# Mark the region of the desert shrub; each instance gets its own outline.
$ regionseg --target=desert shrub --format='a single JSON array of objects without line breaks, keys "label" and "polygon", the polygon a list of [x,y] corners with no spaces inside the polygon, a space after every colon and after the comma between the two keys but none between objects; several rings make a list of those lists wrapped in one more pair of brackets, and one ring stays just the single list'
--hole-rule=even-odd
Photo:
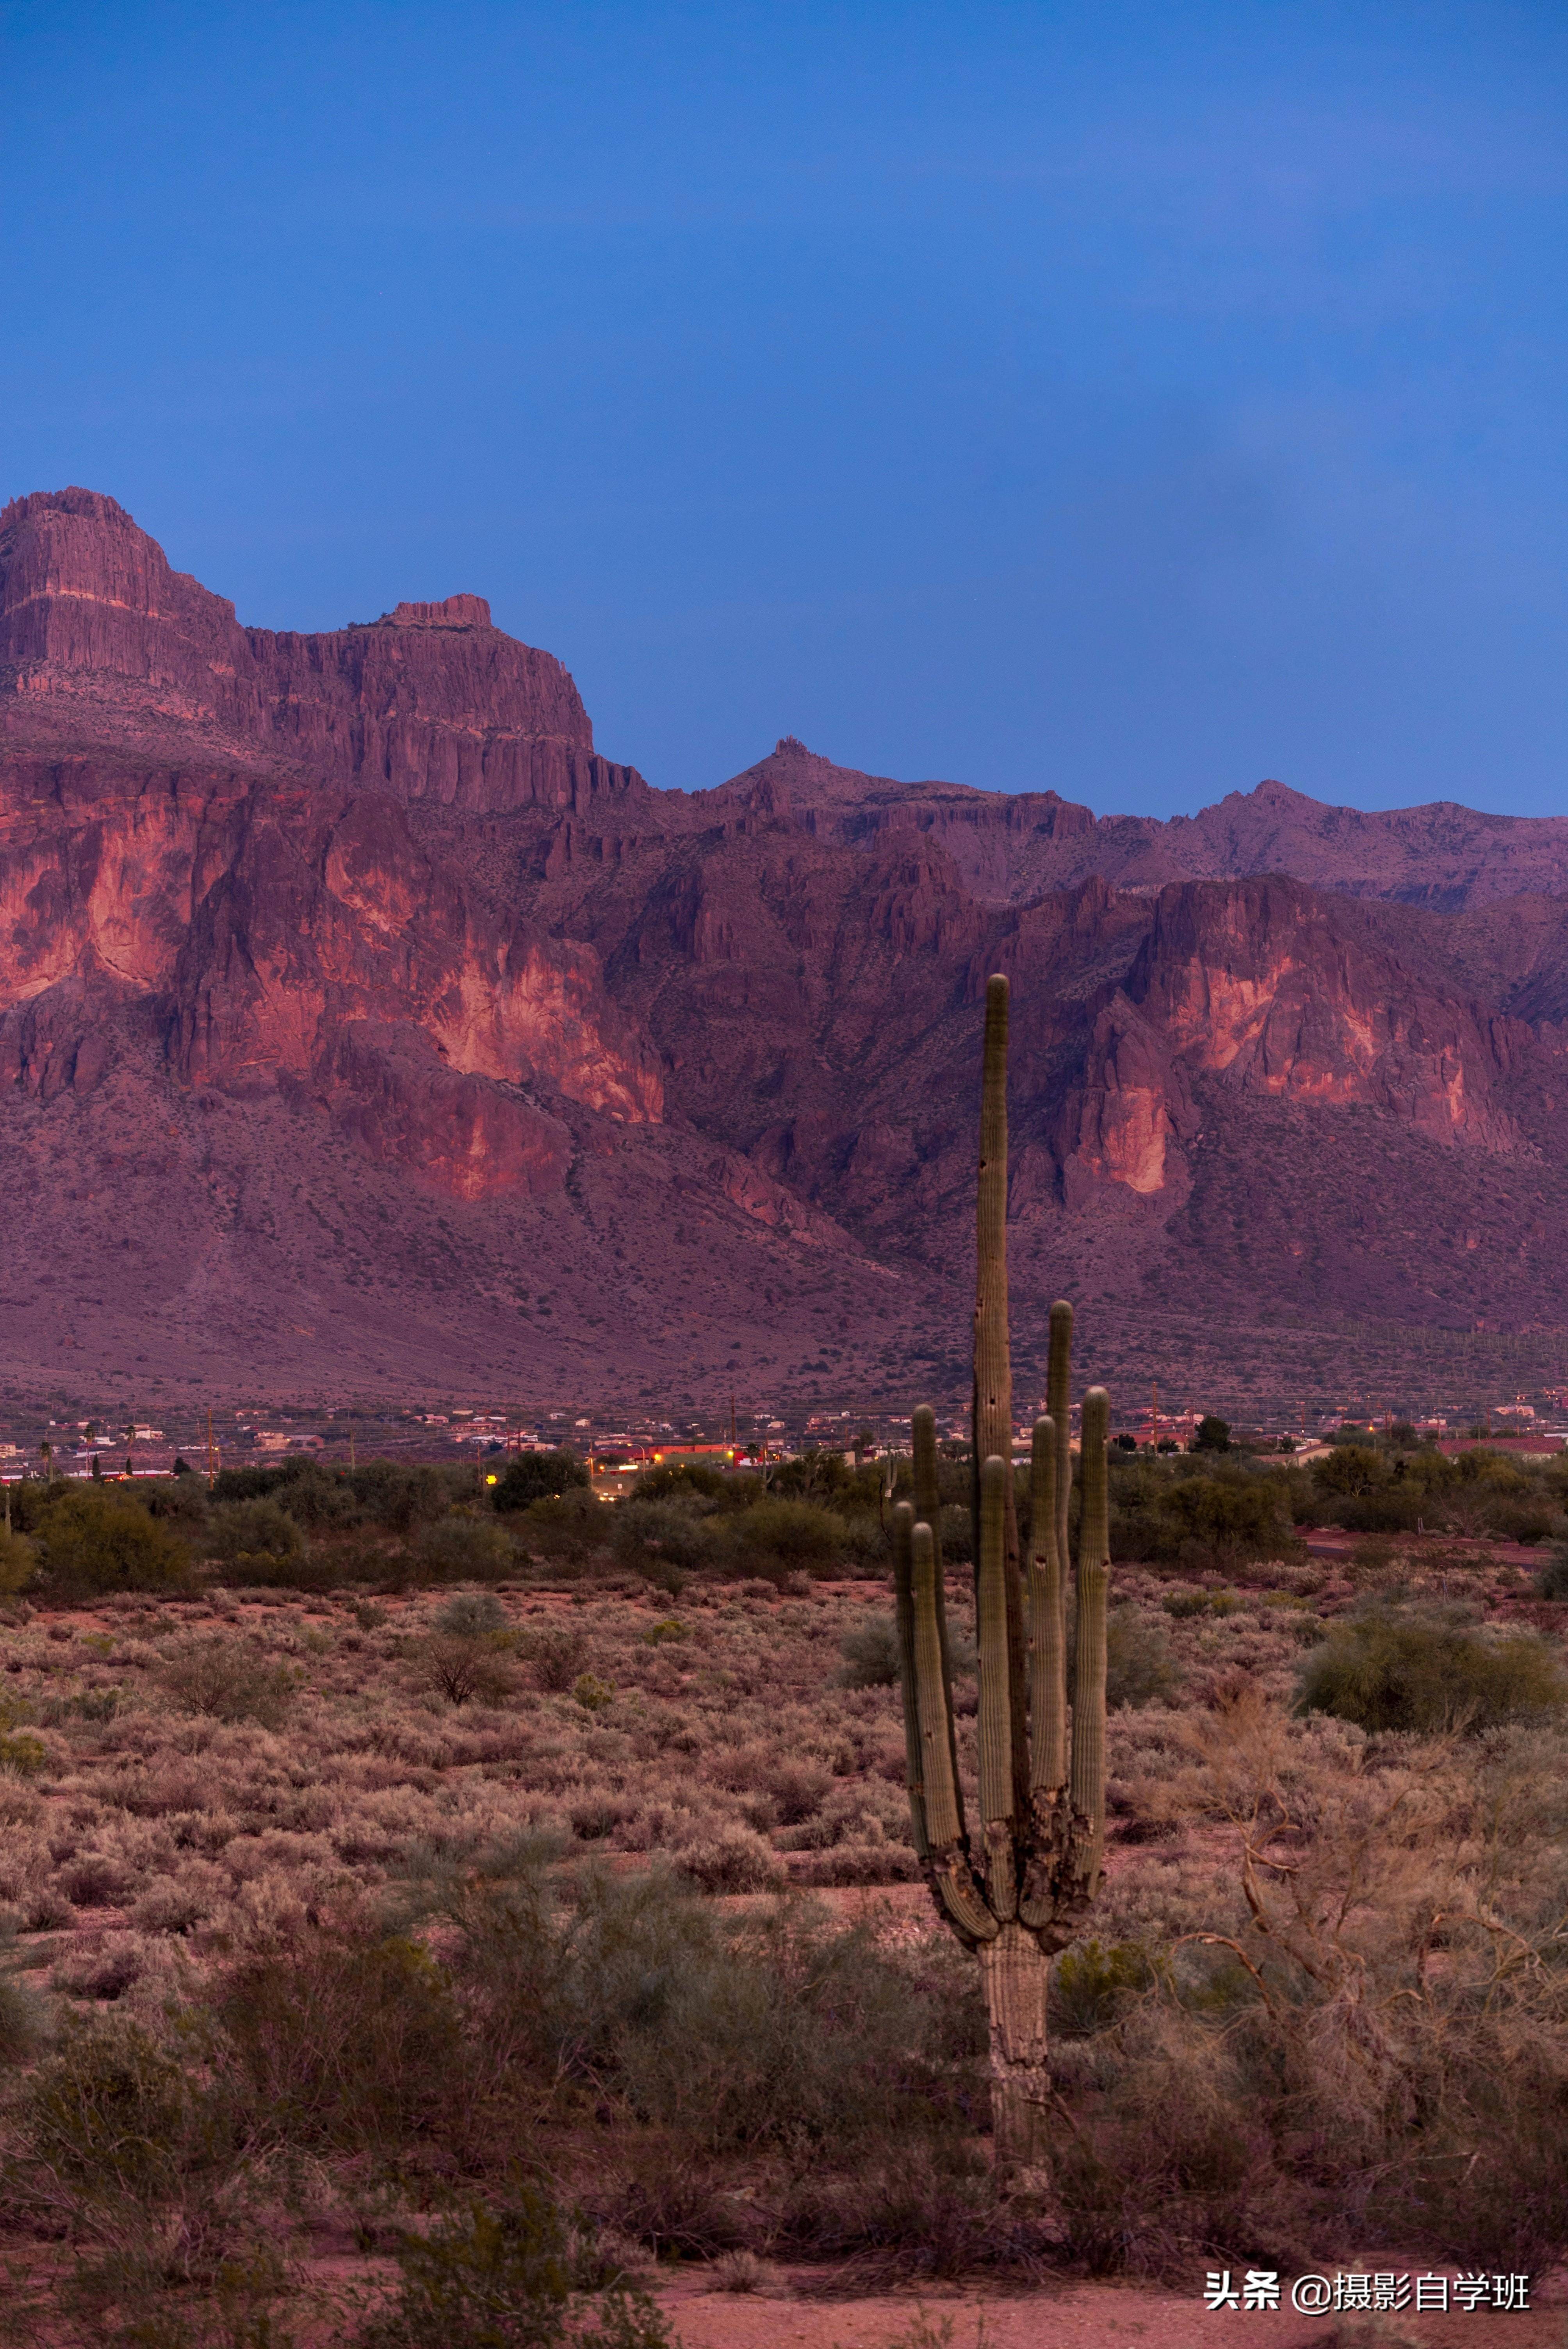
[{"label": "desert shrub", "polygon": [[15,1923],[8,1920],[0,1925],[0,2069],[15,2068],[29,2060],[36,2052],[43,2031],[43,2017],[37,1997],[17,1976],[18,1968],[30,1962],[33,1953],[23,1954],[16,1947]]},{"label": "desert shrub", "polygon": [[0,1597],[12,1597],[27,1588],[35,1579],[37,1572],[37,1549],[36,1544],[23,1534],[0,1525]]},{"label": "desert shrub", "polygon": [[214,1482],[212,1499],[221,1504],[271,1498],[285,1508],[295,1523],[312,1533],[343,1532],[371,1526],[402,1536],[440,1517],[457,1498],[473,1494],[472,1477],[464,1472],[375,1458],[352,1468],[326,1468],[315,1459],[301,1457],[278,1463],[222,1471]]},{"label": "desert shrub", "polygon": [[253,1568],[258,1569],[258,1578],[270,1578],[281,1568],[304,1556],[305,1539],[296,1520],[274,1499],[264,1497],[217,1504],[209,1513],[205,1540],[210,1552],[232,1571],[230,1578],[246,1578]]},{"label": "desert shrub", "polygon": [[582,1567],[609,1542],[611,1511],[585,1487],[569,1486],[562,1495],[535,1501],[513,1518],[516,1539],[528,1552],[546,1563],[569,1569]]},{"label": "desert shrub", "polygon": [[1371,1446],[1352,1443],[1336,1444],[1326,1456],[1313,1464],[1312,1479],[1320,1495],[1333,1497],[1370,1494],[1387,1483],[1391,1471],[1381,1453]]},{"label": "desert shrub", "polygon": [[611,1534],[611,1552],[617,1563],[672,1592],[682,1587],[686,1574],[717,1564],[720,1554],[711,1523],[687,1503],[633,1498],[615,1511]]},{"label": "desert shrub", "polygon": [[459,1706],[473,1700],[486,1705],[499,1703],[512,1691],[513,1676],[505,1653],[496,1646],[496,1634],[480,1635],[438,1631],[424,1639],[416,1653],[416,1678],[420,1686]]},{"label": "desert shrub", "polygon": [[579,1706],[592,1713],[604,1710],[614,1699],[614,1684],[591,1671],[579,1675],[573,1684],[572,1695]]},{"label": "desert shrub", "polygon": [[50,1590],[60,1595],[96,1595],[126,1590],[173,1591],[190,1588],[192,1578],[189,1552],[183,1541],[165,1524],[153,1520],[135,1501],[112,1492],[99,1493],[75,1490],[54,1501],[46,1512],[40,1526],[39,1551],[44,1574]]},{"label": "desert shrub", "polygon": [[550,1453],[522,1453],[508,1464],[493,1491],[493,1506],[504,1514],[527,1509],[540,1501],[588,1486],[589,1479],[586,1466],[569,1452],[559,1450]]},{"label": "desert shrub", "polygon": [[279,1728],[295,1692],[295,1677],[286,1665],[273,1663],[246,1640],[215,1638],[204,1640],[170,1661],[164,1674],[165,1684],[177,1700],[190,1710],[226,1723],[252,1721],[267,1729]]},{"label": "desert shrub", "polygon": [[1551,1555],[1537,1573],[1536,1585],[1538,1593],[1542,1598],[1552,1600],[1568,1599],[1568,1543],[1561,1543],[1555,1546]]},{"label": "desert shrub", "polygon": [[[979,2148],[960,2137],[908,2146],[889,2155],[877,2148],[865,2153],[852,2175],[835,2175],[825,2167],[796,2177],[781,2199],[776,2240],[800,2255],[815,2259],[852,2259],[858,2278],[884,2287],[916,2278],[965,2279],[978,2271],[1012,2271],[1033,2279],[1057,2251],[1041,2217],[1003,2198]],[[919,2317],[901,2337],[904,2349],[936,2349],[948,2336]]]},{"label": "desert shrub", "polygon": [[61,2019],[54,2045],[29,2078],[17,2107],[16,2125],[22,2150],[29,2162],[28,2186],[38,2200],[70,2213],[73,2219],[110,2220],[124,2205],[152,2207],[178,2200],[211,2207],[236,2167],[242,2140],[236,2116],[222,2084],[210,2073],[204,2080],[129,2017],[67,2014]]},{"label": "desert shrub", "polygon": [[584,1630],[574,1625],[546,1625],[520,1634],[517,1651],[529,1662],[535,1683],[548,1693],[563,1693],[570,1690],[583,1670],[589,1647]]},{"label": "desert shrub", "polygon": [[1489,1529],[1495,1538],[1530,1545],[1545,1539],[1560,1523],[1559,1512],[1548,1496],[1501,1496],[1489,1510]]},{"label": "desert shrub", "polygon": [[1051,2017],[1054,2029],[1063,2036],[1088,2036],[1113,2023],[1129,1997],[1146,1990],[1154,1977],[1146,1951],[1137,1943],[1119,1943],[1104,1949],[1096,1939],[1064,1951],[1053,1971],[1050,1984]]},{"label": "desert shrub", "polygon": [[264,1952],[228,1969],[212,1984],[208,2005],[261,2127],[293,2147],[394,2157],[422,2137],[449,2142],[466,2108],[467,2061],[459,2016],[445,1971],[417,1942],[347,1925],[317,1934],[283,1953]]},{"label": "desert shrub", "polygon": [[362,2349],[668,2349],[670,2333],[655,2303],[618,2279],[605,2282],[603,2258],[539,2187],[520,2180],[504,2201],[476,2201],[438,2220],[426,2234],[405,2234],[397,2252],[399,2282],[396,2299],[375,2313],[360,2336]]},{"label": "desert shrub", "polygon": [[680,1871],[705,1892],[727,1894],[777,1889],[787,1880],[784,1867],[770,1845],[752,1829],[733,1822],[684,1847],[679,1854]]},{"label": "desert shrub", "polygon": [[1280,1480],[1260,1475],[1240,1481],[1190,1475],[1174,1480],[1161,1495],[1158,1508],[1165,1545],[1156,1555],[1179,1554],[1182,1542],[1198,1541],[1217,1555],[1235,1561],[1276,1557],[1294,1545]]},{"label": "desert shrub", "polygon": [[838,1677],[841,1685],[851,1688],[897,1685],[900,1675],[900,1657],[896,1624],[892,1616],[877,1616],[851,1629],[841,1637],[839,1649],[843,1661]]},{"label": "desert shrub", "polygon": [[47,1750],[41,1738],[26,1729],[7,1726],[0,1730],[0,1772],[17,1777],[26,1778],[37,1775],[47,1763]]},{"label": "desert shrub", "polygon": [[1324,1499],[1319,1512],[1325,1522],[1338,1524],[1346,1530],[1372,1536],[1392,1536],[1415,1531],[1428,1505],[1419,1486],[1399,1482],[1368,1493]]},{"label": "desert shrub", "polygon": [[759,2291],[775,2277],[777,2272],[750,2251],[739,2250],[723,2254],[712,2263],[704,2280],[707,2290],[736,2294],[745,2294]]},{"label": "desert shrub", "polygon": [[618,1876],[590,1869],[567,1904],[538,1852],[525,1849],[437,1879],[428,1895],[449,1928],[454,1971],[497,2075],[508,2067],[543,2088],[618,2097],[631,2116],[678,2134],[696,2157],[744,2148],[861,2146],[882,2131],[907,2146],[940,2115],[952,2118],[978,2090],[975,2064],[983,2044],[978,1999],[957,1953],[941,1955],[923,1974],[879,1950],[872,1934],[837,1931],[813,1912],[790,1909],[738,1930],[728,1928],[709,1904],[667,1875]]},{"label": "desert shrub", "polygon": [[971,1509],[965,1504],[944,1501],[938,1516],[943,1557],[945,1566],[974,1563],[974,1526]]},{"label": "desert shrub", "polygon": [[360,1514],[346,1472],[329,1471],[315,1459],[301,1457],[275,1463],[221,1469],[212,1483],[211,1501],[216,1506],[269,1499],[284,1508],[297,1525],[311,1533],[350,1526]]},{"label": "desert shrub", "polygon": [[1147,1704],[1171,1692],[1179,1678],[1164,1631],[1158,1622],[1131,1605],[1111,1608],[1107,1617],[1107,1703],[1112,1710]]},{"label": "desert shrub", "polygon": [[445,1635],[472,1639],[490,1638],[509,1632],[509,1619],[504,1608],[492,1591],[458,1593],[440,1609],[435,1619],[437,1630]]},{"label": "desert shrub", "polygon": [[1325,1644],[1307,1656],[1301,1672],[1297,1710],[1329,1713],[1371,1731],[1403,1731],[1434,1734],[1450,1728],[1487,1729],[1505,1721],[1556,1710],[1568,1697],[1559,1663],[1546,1643],[1535,1636],[1515,1635],[1492,1641],[1445,1620],[1379,1611],[1335,1626]]},{"label": "desert shrub", "polygon": [[106,2003],[113,2002],[142,1978],[147,1969],[148,1944],[142,1934],[136,1930],[110,1932],[90,1940],[67,1942],[56,1959],[50,1972],[51,1988],[73,1997]]},{"label": "desert shrub", "polygon": [[410,1547],[415,1578],[421,1582],[499,1579],[510,1573],[514,1562],[513,1546],[503,1527],[487,1519],[455,1513],[422,1527]]},{"label": "desert shrub", "polygon": [[654,1501],[695,1495],[712,1499],[726,1498],[729,1481],[719,1471],[698,1461],[683,1461],[659,1464],[639,1476],[634,1488],[634,1499]]},{"label": "desert shrub", "polygon": [[842,1517],[807,1502],[771,1498],[758,1502],[734,1520],[731,1538],[735,1558],[743,1570],[768,1579],[790,1572],[827,1574],[844,1562],[850,1545],[849,1528]]}]

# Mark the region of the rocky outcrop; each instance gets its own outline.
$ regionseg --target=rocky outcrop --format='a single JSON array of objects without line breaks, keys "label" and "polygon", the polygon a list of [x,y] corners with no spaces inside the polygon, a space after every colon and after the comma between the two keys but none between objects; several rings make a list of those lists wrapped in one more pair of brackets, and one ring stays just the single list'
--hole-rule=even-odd
[{"label": "rocky outcrop", "polygon": [[235,755],[287,760],[324,781],[367,781],[405,800],[473,810],[576,807],[600,797],[621,799],[645,792],[639,777],[595,756],[590,722],[570,675],[552,655],[521,644],[493,626],[485,599],[463,594],[438,603],[400,604],[375,623],[314,636],[241,626],[231,604],[170,567],[161,551],[113,500],[82,489],[16,499],[0,513],[0,680],[28,719],[94,735],[181,725],[226,742]]}]

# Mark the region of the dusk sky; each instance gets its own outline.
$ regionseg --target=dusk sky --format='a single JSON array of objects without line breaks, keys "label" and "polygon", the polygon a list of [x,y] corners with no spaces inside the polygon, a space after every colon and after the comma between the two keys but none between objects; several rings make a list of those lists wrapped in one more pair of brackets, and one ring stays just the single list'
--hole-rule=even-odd
[{"label": "dusk sky", "polygon": [[488,595],[499,624],[566,660],[593,716],[599,747],[663,785],[715,784],[793,732],[842,763],[1168,815],[1274,776],[1319,797],[1372,807],[1446,797],[1514,813],[1568,813],[1568,8],[1553,5],[1244,5],[120,6],[0,5],[5,132],[0,497],[75,481],[108,492],[249,624],[324,628],[460,589]]}]

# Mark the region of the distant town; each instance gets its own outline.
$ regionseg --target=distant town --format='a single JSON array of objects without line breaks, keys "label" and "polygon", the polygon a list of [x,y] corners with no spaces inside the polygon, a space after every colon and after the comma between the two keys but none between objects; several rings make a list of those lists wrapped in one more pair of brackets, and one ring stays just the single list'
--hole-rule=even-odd
[{"label": "distant town", "polygon": [[[108,1480],[189,1472],[202,1475],[304,1454],[344,1465],[372,1456],[439,1463],[472,1458],[479,1485],[508,1454],[567,1449],[589,1465],[596,1487],[610,1496],[646,1469],[677,1458],[703,1457],[722,1465],[763,1466],[818,1451],[868,1460],[907,1451],[909,1417],[845,1408],[787,1414],[762,1407],[665,1421],[562,1408],[531,1411],[455,1402],[437,1410],[370,1408],[170,1411],[141,1417],[112,1410],[54,1415],[0,1406],[0,1484],[33,1475]],[[1525,1397],[1454,1402],[1445,1413],[1417,1413],[1347,1401],[1338,1408],[1298,1414],[1295,1424],[1227,1422],[1232,1442],[1254,1452],[1292,1455],[1305,1466],[1348,1428],[1404,1426],[1446,1451],[1481,1442],[1524,1453],[1551,1454],[1568,1446],[1568,1385]],[[1189,1449],[1206,1412],[1197,1407],[1167,1412],[1151,1393],[1141,1411],[1123,1411],[1114,1424],[1123,1448],[1167,1452]],[[968,1410],[954,1402],[938,1413],[943,1435],[956,1445],[969,1441]],[[1020,1414],[1014,1432],[1016,1455],[1027,1456],[1031,1420]]]}]

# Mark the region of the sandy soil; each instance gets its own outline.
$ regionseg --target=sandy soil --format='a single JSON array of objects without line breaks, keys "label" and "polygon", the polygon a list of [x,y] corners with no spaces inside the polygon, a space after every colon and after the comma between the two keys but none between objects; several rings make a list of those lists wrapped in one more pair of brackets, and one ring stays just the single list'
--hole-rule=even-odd
[{"label": "sandy soil", "polygon": [[[1524,2313],[1476,2312],[1376,2319],[1208,2311],[1202,2297],[1202,2279],[1186,2293],[1147,2287],[1090,2283],[1022,2292],[942,2290],[851,2300],[722,2294],[707,2292],[695,2280],[661,2289],[659,2295],[686,2349],[1101,2349],[1101,2344],[1137,2344],[1145,2349],[1349,2349],[1362,2344],[1372,2349],[1561,2349],[1568,2338],[1567,2292],[1557,2279],[1536,2291],[1538,2305]],[[1380,2255],[1377,2264],[1413,2270],[1419,2264]]]}]

